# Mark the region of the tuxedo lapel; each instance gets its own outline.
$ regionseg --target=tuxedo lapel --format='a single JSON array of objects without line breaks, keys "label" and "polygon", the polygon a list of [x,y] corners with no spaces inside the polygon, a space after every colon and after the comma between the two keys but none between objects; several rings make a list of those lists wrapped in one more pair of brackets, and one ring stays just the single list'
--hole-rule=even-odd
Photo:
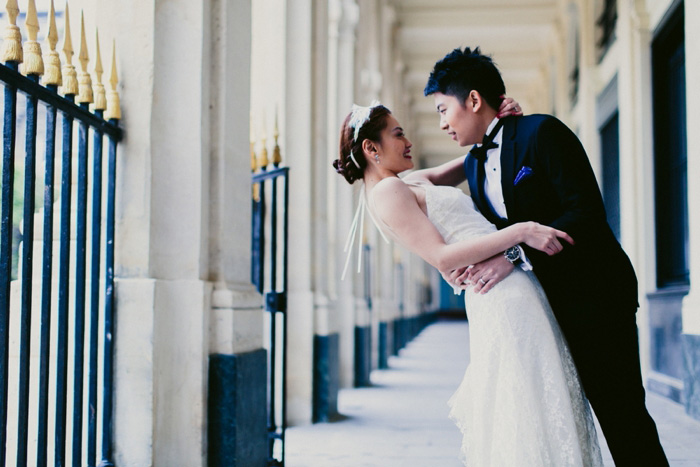
[{"label": "tuxedo lapel", "polygon": [[465,157],[464,168],[470,188],[470,192],[472,199],[480,213],[486,217],[491,222],[498,226],[503,226],[503,222],[495,213],[485,195],[484,190],[485,177],[484,174],[484,165],[471,155]]},{"label": "tuxedo lapel", "polygon": [[517,118],[511,117],[504,122],[500,156],[501,168],[501,182],[504,200],[509,217],[512,217],[514,206],[514,180],[517,167],[516,144],[517,122]]},{"label": "tuxedo lapel", "polygon": [[481,196],[481,190],[479,190],[477,167],[478,160],[470,155],[466,156],[464,164],[464,167],[470,190],[470,194],[479,211],[484,212],[485,206],[483,198]]}]

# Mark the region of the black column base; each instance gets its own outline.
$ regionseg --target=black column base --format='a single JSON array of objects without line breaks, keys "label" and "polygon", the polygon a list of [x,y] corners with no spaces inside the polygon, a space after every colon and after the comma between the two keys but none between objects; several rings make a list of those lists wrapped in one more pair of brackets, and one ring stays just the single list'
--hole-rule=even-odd
[{"label": "black column base", "polygon": [[208,432],[208,466],[247,467],[266,466],[268,457],[267,412],[266,393],[267,353],[263,348],[255,351],[234,355],[212,354],[209,358]]}]

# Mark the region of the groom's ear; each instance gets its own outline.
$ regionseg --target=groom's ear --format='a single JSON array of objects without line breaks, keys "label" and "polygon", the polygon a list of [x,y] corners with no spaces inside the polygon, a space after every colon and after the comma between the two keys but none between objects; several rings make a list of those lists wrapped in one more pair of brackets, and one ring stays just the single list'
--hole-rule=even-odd
[{"label": "groom's ear", "polygon": [[479,92],[475,90],[471,90],[467,98],[466,103],[467,107],[475,113],[476,113],[482,108],[485,103],[482,96]]}]

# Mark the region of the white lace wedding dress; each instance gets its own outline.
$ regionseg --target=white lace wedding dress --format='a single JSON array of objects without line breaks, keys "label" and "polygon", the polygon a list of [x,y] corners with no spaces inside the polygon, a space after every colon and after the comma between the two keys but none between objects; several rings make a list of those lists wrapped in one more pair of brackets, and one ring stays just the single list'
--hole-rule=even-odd
[{"label": "white lace wedding dress", "polygon": [[[603,466],[602,460],[590,407],[583,394],[571,356],[541,286],[533,274],[516,267],[511,274],[486,294],[475,294],[469,287],[465,298],[470,334],[470,362],[461,385],[449,401],[451,417],[463,433],[461,456],[466,466],[482,467]],[[472,200],[458,188],[420,184],[425,189],[428,217],[448,243],[493,232],[497,229],[476,210]]]}]

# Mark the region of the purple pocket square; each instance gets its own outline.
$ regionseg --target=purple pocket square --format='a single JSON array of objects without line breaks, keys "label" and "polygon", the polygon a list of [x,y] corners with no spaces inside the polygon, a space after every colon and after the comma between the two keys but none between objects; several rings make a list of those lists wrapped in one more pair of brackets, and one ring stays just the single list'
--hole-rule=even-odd
[{"label": "purple pocket square", "polygon": [[514,180],[514,186],[518,185],[520,183],[534,174],[533,170],[529,167],[527,166],[523,166],[519,171],[517,175]]}]

